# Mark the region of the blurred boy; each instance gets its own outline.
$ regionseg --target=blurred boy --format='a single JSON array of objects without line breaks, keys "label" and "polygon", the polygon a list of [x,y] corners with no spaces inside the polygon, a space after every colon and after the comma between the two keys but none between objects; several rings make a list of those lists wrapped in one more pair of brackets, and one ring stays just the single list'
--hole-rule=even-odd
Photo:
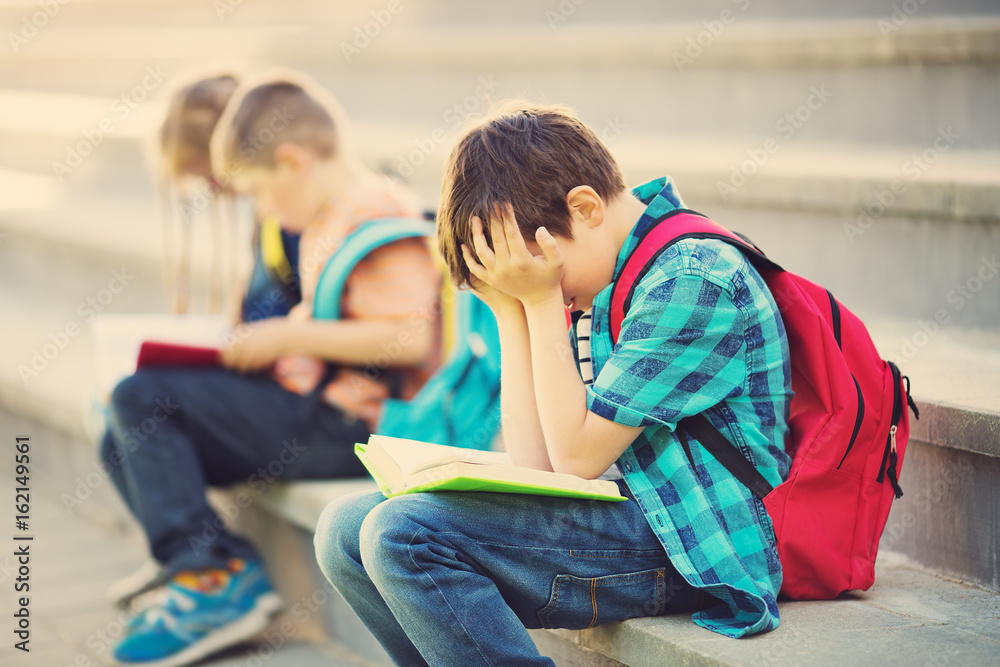
[{"label": "blurred boy", "polygon": [[[459,141],[448,162],[438,223],[439,244],[457,284],[471,284],[497,315],[503,356],[502,401],[504,440],[515,463],[534,468],[616,480],[628,501],[617,503],[484,493],[424,493],[385,499],[379,494],[356,495],[334,503],[322,515],[315,539],[320,566],[398,664],[553,664],[539,655],[525,627],[587,628],[608,621],[694,610],[696,623],[734,638],[776,628],[781,571],[770,520],[762,504],[690,437],[695,469],[689,464],[674,432],[680,419],[701,412],[749,452],[758,470],[774,485],[787,476],[789,460],[784,451],[790,384],[789,350],[777,308],[761,277],[736,249],[715,240],[683,240],[662,253],[636,288],[616,346],[608,334],[610,287],[641,236],[660,215],[683,206],[668,178],[627,191],[617,163],[593,132],[564,109],[521,105],[486,120]],[[576,312],[574,331],[567,337],[565,307]]]},{"label": "blurred boy", "polygon": [[394,187],[362,166],[347,145],[346,122],[334,99],[299,77],[282,74],[244,87],[232,99],[213,136],[213,163],[219,182],[231,181],[236,190],[252,195],[260,217],[275,216],[288,231],[301,232],[298,267],[303,301],[287,315],[239,326],[221,356],[226,369],[144,369],[120,383],[113,394],[106,461],[121,465],[128,503],[145,531],[153,554],[169,578],[163,602],[141,612],[113,653],[118,663],[160,667],[185,665],[259,632],[280,604],[265,575],[258,553],[248,541],[227,531],[205,499],[205,486],[249,482],[253,489],[277,479],[341,477],[365,474],[352,449],[355,442],[366,440],[391,389],[385,373],[375,377],[362,371],[403,335],[410,340],[393,360],[393,389],[410,397],[436,367],[439,355],[436,327],[414,326],[412,315],[433,312],[441,281],[426,243],[417,240],[392,243],[368,255],[349,276],[344,292],[342,321],[313,321],[312,302],[320,272],[343,238],[364,220],[386,216],[416,216],[419,210],[406,189]]}]

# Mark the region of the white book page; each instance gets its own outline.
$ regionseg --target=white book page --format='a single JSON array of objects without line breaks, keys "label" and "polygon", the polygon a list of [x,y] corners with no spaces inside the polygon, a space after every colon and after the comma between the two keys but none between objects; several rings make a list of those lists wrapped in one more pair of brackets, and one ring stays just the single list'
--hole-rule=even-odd
[{"label": "white book page", "polygon": [[455,461],[468,461],[473,463],[511,465],[510,457],[504,452],[489,452],[441,445],[412,440],[374,435],[369,442],[382,448],[407,475],[432,467]]}]

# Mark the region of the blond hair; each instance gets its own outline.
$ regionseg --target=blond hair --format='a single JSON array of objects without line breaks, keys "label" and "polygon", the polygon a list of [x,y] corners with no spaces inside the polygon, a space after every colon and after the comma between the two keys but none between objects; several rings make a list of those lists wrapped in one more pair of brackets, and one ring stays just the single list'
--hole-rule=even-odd
[{"label": "blond hair", "polygon": [[159,132],[159,151],[163,173],[168,178],[177,178],[188,174],[207,177],[211,174],[210,143],[213,132],[229,101],[238,86],[237,78],[229,73],[212,77],[202,78],[180,88],[171,96],[166,114]]},{"label": "blond hair", "polygon": [[346,147],[346,117],[335,98],[302,74],[286,71],[267,74],[256,80],[241,86],[228,105],[212,138],[212,158],[214,171],[231,171],[233,165],[245,165],[272,168],[275,163],[275,149],[283,143],[290,142],[306,147],[321,158],[330,158],[343,153]]}]

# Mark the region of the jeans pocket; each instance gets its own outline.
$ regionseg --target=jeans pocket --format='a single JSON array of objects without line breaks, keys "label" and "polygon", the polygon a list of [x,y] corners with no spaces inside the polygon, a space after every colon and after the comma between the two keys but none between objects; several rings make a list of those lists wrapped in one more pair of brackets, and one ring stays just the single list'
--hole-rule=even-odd
[{"label": "jeans pocket", "polygon": [[660,615],[665,612],[668,592],[667,568],[656,568],[636,572],[587,578],[561,574],[555,577],[547,604],[537,612],[541,628],[587,629],[606,622],[630,618]]}]

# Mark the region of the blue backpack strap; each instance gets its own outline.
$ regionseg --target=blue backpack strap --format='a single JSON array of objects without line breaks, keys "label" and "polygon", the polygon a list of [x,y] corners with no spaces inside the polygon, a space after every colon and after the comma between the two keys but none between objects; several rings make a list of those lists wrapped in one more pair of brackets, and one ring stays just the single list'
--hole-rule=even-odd
[{"label": "blue backpack strap", "polygon": [[338,319],[342,317],[341,303],[344,286],[349,275],[360,261],[376,249],[392,242],[409,238],[430,238],[435,234],[434,224],[425,220],[410,218],[380,218],[364,222],[349,234],[329,260],[320,275],[313,302],[313,317],[317,319]]}]

